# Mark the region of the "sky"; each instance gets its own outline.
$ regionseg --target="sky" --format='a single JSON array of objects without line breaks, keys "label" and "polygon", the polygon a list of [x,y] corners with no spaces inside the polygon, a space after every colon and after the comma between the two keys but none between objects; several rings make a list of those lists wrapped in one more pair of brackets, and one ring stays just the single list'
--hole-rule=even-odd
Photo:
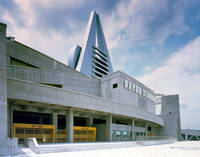
[{"label": "sky", "polygon": [[168,94],[179,94],[181,118],[181,128],[200,129],[200,31],[200,0],[75,0],[0,0],[0,21],[7,24],[7,36],[14,36],[16,40],[25,44],[45,54],[66,64],[70,48],[77,44],[82,45],[84,33],[89,17],[90,11],[95,10],[99,13],[104,33],[109,50],[114,71],[120,70],[135,78],[151,88],[161,93]]}]

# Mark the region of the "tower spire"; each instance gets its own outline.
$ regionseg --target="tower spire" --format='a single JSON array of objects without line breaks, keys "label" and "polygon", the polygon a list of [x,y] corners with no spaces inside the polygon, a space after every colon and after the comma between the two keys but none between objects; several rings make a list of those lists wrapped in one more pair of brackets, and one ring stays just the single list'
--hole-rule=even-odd
[{"label": "tower spire", "polygon": [[80,56],[77,62],[75,69],[83,73],[88,76],[99,78],[113,72],[111,62],[108,51],[103,31],[101,24],[100,18],[96,11],[92,11],[90,15],[89,21],[86,28],[85,37],[83,47],[81,53],[80,51]]}]

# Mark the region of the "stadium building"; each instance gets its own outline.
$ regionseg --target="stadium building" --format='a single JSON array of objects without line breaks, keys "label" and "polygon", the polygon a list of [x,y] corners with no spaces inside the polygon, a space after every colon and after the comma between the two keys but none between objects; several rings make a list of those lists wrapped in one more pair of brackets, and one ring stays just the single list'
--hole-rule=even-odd
[{"label": "stadium building", "polygon": [[[68,66],[62,63],[17,41],[12,37],[6,37],[6,24],[0,23],[0,135],[0,154],[6,154],[11,147],[10,142],[14,143],[15,148],[18,142],[22,142],[28,138],[36,138],[38,143],[52,143],[111,141],[129,141],[158,139],[164,137],[171,137],[179,140],[180,132],[180,124],[179,99],[178,95],[167,95],[155,93],[154,91],[130,76],[120,71],[113,71],[111,62],[99,16],[96,12],[92,12],[88,24],[84,38],[83,47],[76,45],[71,49],[68,61]],[[161,110],[159,115],[156,114],[156,107],[159,106]]]}]

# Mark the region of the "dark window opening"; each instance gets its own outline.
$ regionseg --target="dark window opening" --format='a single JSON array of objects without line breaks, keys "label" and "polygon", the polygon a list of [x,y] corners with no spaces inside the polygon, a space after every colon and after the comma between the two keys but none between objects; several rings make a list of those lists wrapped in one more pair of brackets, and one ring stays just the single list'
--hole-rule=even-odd
[{"label": "dark window opening", "polygon": [[74,126],[86,126],[86,118],[82,117],[74,117]]},{"label": "dark window opening", "polygon": [[107,71],[109,70],[107,69],[101,65],[97,63],[95,63],[95,66],[99,67],[104,70]]},{"label": "dark window opening", "polygon": [[113,83],[113,88],[117,88],[118,86],[118,84],[116,82],[114,85]]},{"label": "dark window opening", "polygon": [[109,66],[106,64],[106,63],[95,57],[95,60],[100,63],[107,67]]},{"label": "dark window opening", "polygon": [[95,67],[95,70],[100,73],[106,75],[107,73],[98,68]]},{"label": "dark window opening", "polygon": [[169,112],[169,116],[170,115],[173,113]]},{"label": "dark window opening", "polygon": [[120,120],[116,120],[115,123],[117,124],[128,125],[128,122],[125,122]]},{"label": "dark window opening", "polygon": [[66,129],[66,116],[62,115],[58,115],[58,126],[57,126],[59,130],[63,130]]},{"label": "dark window opening", "polygon": [[107,59],[106,59],[96,52],[95,53],[96,55],[106,62],[107,62]]},{"label": "dark window opening", "polygon": [[107,57],[107,55],[99,49],[93,46],[93,48],[99,52],[106,57]]},{"label": "dark window opening", "polygon": [[147,130],[150,131],[151,131],[151,127],[148,127]]},{"label": "dark window opening", "polygon": [[100,77],[101,77],[103,76],[99,74],[94,72],[95,76]]},{"label": "dark window opening", "polygon": [[57,84],[53,84],[43,83],[38,83],[41,84],[46,85],[59,88],[62,88],[62,85]]},{"label": "dark window opening", "polygon": [[93,119],[93,124],[105,124],[106,122],[106,120],[100,119]]},{"label": "dark window opening", "polygon": [[10,57],[10,63],[11,65],[22,66],[26,67],[39,68],[23,61],[16,59],[12,57]]},{"label": "dark window opening", "polygon": [[51,124],[52,118],[51,114],[43,113],[26,112],[20,111],[13,111],[13,123],[20,123],[35,124]]}]

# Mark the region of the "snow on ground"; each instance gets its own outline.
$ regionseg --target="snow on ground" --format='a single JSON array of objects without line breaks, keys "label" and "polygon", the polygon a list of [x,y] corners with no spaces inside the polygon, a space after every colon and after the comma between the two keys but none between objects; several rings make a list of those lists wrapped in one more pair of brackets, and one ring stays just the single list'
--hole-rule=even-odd
[{"label": "snow on ground", "polygon": [[200,141],[187,141],[185,142],[178,142],[171,144],[156,145],[150,146],[143,146],[135,147],[111,149],[95,150],[84,151],[70,152],[54,153],[40,154],[36,154],[26,151],[27,154],[22,155],[18,155],[15,157],[200,157]]}]

